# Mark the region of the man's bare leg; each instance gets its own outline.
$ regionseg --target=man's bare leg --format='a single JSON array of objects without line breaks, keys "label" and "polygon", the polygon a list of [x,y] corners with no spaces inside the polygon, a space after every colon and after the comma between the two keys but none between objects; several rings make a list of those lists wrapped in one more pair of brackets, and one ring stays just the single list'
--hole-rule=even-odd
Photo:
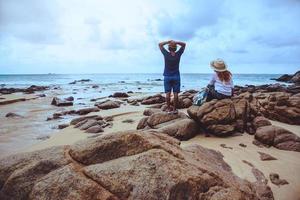
[{"label": "man's bare leg", "polygon": [[177,112],[178,104],[178,93],[174,93],[176,92],[172,93],[174,94],[174,99],[173,103],[174,103],[173,111],[176,112]]},{"label": "man's bare leg", "polygon": [[165,111],[170,111],[171,107],[171,103],[170,102],[171,98],[170,97],[171,93],[169,92],[167,93],[166,94],[166,98],[167,110]]}]

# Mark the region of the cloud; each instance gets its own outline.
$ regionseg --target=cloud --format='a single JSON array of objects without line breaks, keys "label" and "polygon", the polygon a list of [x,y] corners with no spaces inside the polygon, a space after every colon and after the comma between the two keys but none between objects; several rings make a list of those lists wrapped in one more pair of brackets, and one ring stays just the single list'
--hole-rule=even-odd
[{"label": "cloud", "polygon": [[[162,72],[163,60],[157,46],[158,41],[171,39],[187,41],[187,47],[182,59],[182,72],[210,72],[210,68],[201,66],[207,66],[211,59],[220,57],[226,60],[231,66],[250,65],[254,68],[232,68],[239,72],[254,72],[274,73],[285,70],[289,73],[293,72],[300,64],[300,29],[297,25],[300,14],[300,0],[268,0],[264,1],[256,0],[251,1],[217,0],[208,1],[202,0],[130,0],[126,1],[116,0],[105,1],[89,0],[84,3],[80,0],[47,0],[43,1],[35,0],[10,0],[0,2],[0,73],[19,72],[37,72],[41,73],[56,70],[62,72],[140,72]],[[276,64],[290,67],[279,68],[268,70],[267,66]]]},{"label": "cloud", "polygon": [[0,1],[0,27],[1,31],[0,36],[1,38],[10,37],[14,37],[21,40],[32,43],[46,43],[48,44],[61,42],[59,30],[59,26],[58,22],[56,18],[56,14],[59,10],[55,0],[50,3],[50,1],[29,0],[25,1],[12,0],[8,1]]}]

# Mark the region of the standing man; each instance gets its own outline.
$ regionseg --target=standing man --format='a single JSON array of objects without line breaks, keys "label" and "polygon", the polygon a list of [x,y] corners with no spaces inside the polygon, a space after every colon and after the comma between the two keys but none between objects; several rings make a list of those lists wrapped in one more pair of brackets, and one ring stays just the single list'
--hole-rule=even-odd
[{"label": "standing man", "polygon": [[[183,53],[185,49],[186,44],[183,42],[179,42],[171,40],[169,41],[159,43],[159,47],[164,57],[165,64],[164,71],[163,76],[164,74],[164,87],[166,95],[167,110],[165,111],[170,112],[176,114],[178,113],[177,109],[178,105],[178,94],[180,91],[180,78],[179,65],[181,56]],[[173,90],[174,100],[173,102],[174,104],[172,108],[170,103],[171,97],[171,91]],[[176,53],[177,47],[177,45],[181,46],[179,50]],[[168,44],[168,51],[163,47]]]}]

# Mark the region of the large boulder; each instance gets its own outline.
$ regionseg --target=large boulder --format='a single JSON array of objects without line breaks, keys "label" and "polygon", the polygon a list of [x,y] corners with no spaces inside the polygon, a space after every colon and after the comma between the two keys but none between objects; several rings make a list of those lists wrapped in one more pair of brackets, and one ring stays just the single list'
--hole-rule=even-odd
[{"label": "large boulder", "polygon": [[180,140],[187,140],[193,137],[198,133],[200,132],[200,128],[197,123],[193,120],[188,118],[188,116],[181,112],[177,114],[168,114],[167,112],[163,112],[159,109],[155,109],[151,108],[144,111],[144,115],[148,116],[141,119],[137,126],[137,129],[152,129],[169,135]]},{"label": "large boulder", "polygon": [[49,173],[71,162],[65,157],[65,147],[53,147],[48,149],[37,151],[30,153],[23,153],[7,157],[0,160],[0,199],[28,199],[28,197],[31,192],[33,187],[38,180]]},{"label": "large boulder", "polygon": [[258,128],[255,134],[255,139],[264,144],[269,146],[273,146],[279,149],[291,151],[296,151],[300,152],[300,137],[299,137],[293,133],[283,128],[277,126],[271,125],[269,126],[265,126]]},{"label": "large boulder", "polygon": [[255,131],[253,124],[252,125],[253,120],[257,115],[257,109],[252,105],[255,100],[251,95],[247,97],[241,96],[230,99],[217,100],[213,100],[205,103],[201,106],[191,106],[187,111],[190,117],[200,124],[199,125],[205,129],[209,132],[217,136],[226,136],[238,132],[242,132],[246,131],[252,135]]},{"label": "large boulder", "polygon": [[257,192],[256,183],[251,183],[234,175],[230,167],[224,161],[221,154],[215,151],[204,148],[198,145],[187,146],[183,149],[179,146],[179,141],[168,136],[151,131],[129,131],[109,134],[81,141],[69,147],[54,147],[50,149],[12,156],[1,159],[0,164],[0,199],[7,199],[123,199],[201,199],[205,200],[212,199],[231,199],[235,200],[242,199],[273,199],[272,196],[266,197]]}]

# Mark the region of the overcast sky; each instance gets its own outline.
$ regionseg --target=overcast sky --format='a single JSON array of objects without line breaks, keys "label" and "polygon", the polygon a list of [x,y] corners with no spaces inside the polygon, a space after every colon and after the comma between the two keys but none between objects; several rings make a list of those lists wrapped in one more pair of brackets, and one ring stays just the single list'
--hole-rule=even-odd
[{"label": "overcast sky", "polygon": [[231,71],[235,73],[293,73],[300,68],[300,0],[249,0],[245,1],[231,0],[98,0],[0,0],[0,74],[17,73],[99,73],[120,72],[133,73],[138,72],[161,73],[163,69],[163,58],[157,46],[159,41],[172,39],[186,41],[187,47],[181,62],[181,73],[204,73],[211,72],[209,61],[215,58],[223,58],[228,64]]}]

